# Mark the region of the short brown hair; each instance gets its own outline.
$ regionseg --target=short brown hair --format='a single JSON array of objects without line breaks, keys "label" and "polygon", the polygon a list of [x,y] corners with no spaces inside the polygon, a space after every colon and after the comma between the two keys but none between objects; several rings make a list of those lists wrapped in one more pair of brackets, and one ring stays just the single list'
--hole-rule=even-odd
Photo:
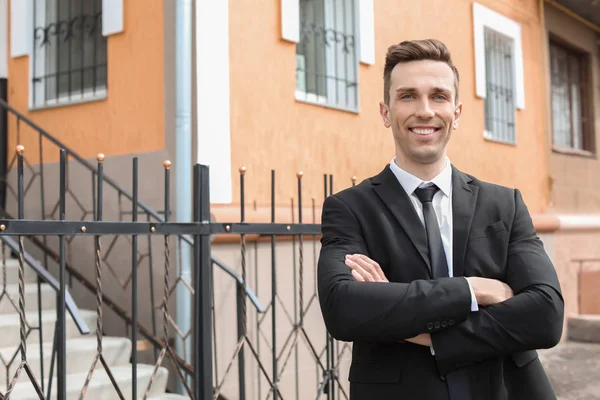
[{"label": "short brown hair", "polygon": [[427,39],[423,40],[418,40],[406,41],[390,46],[386,55],[384,74],[384,99],[386,104],[389,104],[390,98],[391,72],[398,63],[423,60],[429,60],[445,62],[452,69],[455,78],[454,82],[455,90],[455,101],[458,102],[459,73],[452,61],[450,51],[444,43],[435,39]]}]

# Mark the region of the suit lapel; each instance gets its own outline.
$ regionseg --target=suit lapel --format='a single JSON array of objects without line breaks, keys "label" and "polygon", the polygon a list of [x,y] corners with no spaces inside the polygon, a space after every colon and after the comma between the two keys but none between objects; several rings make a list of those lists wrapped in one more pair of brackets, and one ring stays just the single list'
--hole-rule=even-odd
[{"label": "suit lapel", "polygon": [[431,267],[429,262],[427,244],[426,232],[408,196],[389,167],[389,165],[378,175],[373,178],[373,190],[383,201],[400,224],[420,254],[428,269],[431,277]]},{"label": "suit lapel", "polygon": [[453,187],[452,198],[453,230],[453,276],[463,276],[463,266],[468,237],[475,209],[479,187],[469,184],[472,180],[469,176],[460,171],[453,166],[452,169],[452,183]]}]

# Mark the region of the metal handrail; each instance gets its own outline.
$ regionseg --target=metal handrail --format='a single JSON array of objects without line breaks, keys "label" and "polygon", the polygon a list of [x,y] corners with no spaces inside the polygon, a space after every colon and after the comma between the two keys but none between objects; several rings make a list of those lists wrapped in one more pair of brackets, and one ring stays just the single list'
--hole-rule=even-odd
[{"label": "metal handrail", "polygon": [[[4,100],[0,99],[0,108],[3,107],[9,111],[55,145],[65,150],[67,154],[71,156],[91,172],[95,174],[98,172],[97,168],[46,131],[15,109],[6,103]],[[103,181],[107,183],[121,195],[133,202],[133,196],[127,192],[113,180],[105,175],[103,175]],[[241,275],[237,274],[223,262],[212,257],[212,262],[241,284],[242,280]],[[164,222],[164,219],[153,209],[138,200],[137,204],[143,211],[159,222]],[[265,313],[265,308],[261,305],[253,291],[246,285],[244,289],[259,313]],[[192,241],[184,235],[178,235],[182,240],[191,246],[193,245]]]},{"label": "metal handrail", "polygon": [[[35,272],[38,276],[48,284],[57,292],[59,291],[59,283],[32,255],[25,251],[23,254],[23,259]],[[67,288],[65,293],[66,307],[73,319],[73,320],[81,334],[89,334],[90,330],[80,312],[69,292]],[[13,252],[18,253],[19,251],[19,245],[13,238],[6,236],[1,236],[0,238]]]},{"label": "metal handrail", "polygon": [[[225,272],[236,280],[240,286],[243,286],[243,278],[241,275],[237,274],[229,267],[224,263],[212,256],[211,259],[212,263],[218,266]],[[246,283],[245,290],[248,297],[251,301],[259,313],[263,313],[267,311],[264,306],[260,302],[260,301],[251,289],[250,289]]]},{"label": "metal handrail", "polygon": [[[4,101],[0,98],[0,106],[5,108],[40,134],[58,147],[65,150],[67,154],[72,157],[93,173],[97,173],[97,168],[91,164],[64,144],[43,129]],[[118,194],[125,196],[128,200],[133,201],[133,196],[127,192],[111,179],[104,175],[104,181],[120,193]],[[139,201],[138,202],[138,206],[145,212],[160,222],[164,222],[164,219],[154,210]],[[192,246],[192,242],[187,238],[182,235],[182,239]]]}]

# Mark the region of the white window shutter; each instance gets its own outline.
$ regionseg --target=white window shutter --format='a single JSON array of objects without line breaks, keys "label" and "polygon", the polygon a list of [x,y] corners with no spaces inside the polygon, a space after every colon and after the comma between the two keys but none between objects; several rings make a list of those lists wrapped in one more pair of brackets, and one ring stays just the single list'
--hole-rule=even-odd
[{"label": "white window shutter", "polygon": [[282,34],[282,38],[291,42],[298,43],[299,41],[300,21],[299,0],[281,0],[281,16]]},{"label": "white window shutter", "polygon": [[8,7],[7,0],[0,0],[0,79],[8,77],[8,14]]},{"label": "white window shutter", "polygon": [[103,20],[102,32],[104,36],[108,36],[114,34],[119,33],[123,31],[123,0],[102,0],[102,22]]},{"label": "white window shutter", "polygon": [[359,0],[359,36],[360,62],[371,65],[375,64],[374,21],[374,0]]},{"label": "white window shutter", "polygon": [[33,14],[27,11],[33,9],[32,0],[19,0],[17,1],[11,1],[11,32],[10,36],[11,40],[11,57],[29,56],[32,46],[33,36]]}]

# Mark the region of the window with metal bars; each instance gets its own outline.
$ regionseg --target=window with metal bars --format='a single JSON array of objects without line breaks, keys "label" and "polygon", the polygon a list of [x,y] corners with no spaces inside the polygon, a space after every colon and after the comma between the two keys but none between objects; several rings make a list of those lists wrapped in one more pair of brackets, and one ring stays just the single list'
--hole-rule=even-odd
[{"label": "window with metal bars", "polygon": [[485,53],[486,83],[485,112],[485,134],[486,138],[507,143],[515,143],[515,97],[513,52],[514,40],[509,37],[489,28],[484,27]]},{"label": "window with metal bars", "polygon": [[32,95],[33,106],[73,102],[106,95],[107,83],[107,40],[102,34],[102,0],[34,0],[34,37]]},{"label": "window with metal bars", "polygon": [[357,26],[355,4],[355,0],[300,0],[300,40],[297,46],[296,55],[296,99],[321,104],[333,107],[354,110],[358,108],[358,101],[357,72],[358,64],[355,39]]},{"label": "window with metal bars", "polygon": [[551,101],[552,119],[553,145],[559,147],[563,147],[593,152],[593,141],[588,130],[588,126],[586,92],[587,87],[586,76],[586,55],[575,51],[552,40],[550,44]]}]

